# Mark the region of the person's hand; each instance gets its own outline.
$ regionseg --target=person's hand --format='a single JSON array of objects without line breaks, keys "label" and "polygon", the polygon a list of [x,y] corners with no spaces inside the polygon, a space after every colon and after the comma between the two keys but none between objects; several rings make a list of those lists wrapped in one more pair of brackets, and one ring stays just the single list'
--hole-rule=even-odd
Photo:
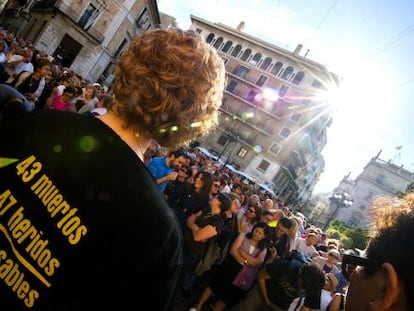
[{"label": "person's hand", "polygon": [[177,172],[173,172],[168,175],[168,179],[171,181],[173,181],[177,179],[178,174]]},{"label": "person's hand", "polygon": [[275,247],[272,247],[269,249],[271,256],[272,259],[276,258],[277,254],[277,251]]}]

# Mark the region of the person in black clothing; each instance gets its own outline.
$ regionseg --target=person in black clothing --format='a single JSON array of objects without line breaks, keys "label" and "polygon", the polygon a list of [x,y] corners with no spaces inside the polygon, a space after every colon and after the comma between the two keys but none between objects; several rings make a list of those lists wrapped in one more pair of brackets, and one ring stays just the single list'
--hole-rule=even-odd
[{"label": "person in black clothing", "polygon": [[294,251],[285,256],[280,258],[272,263],[268,264],[259,272],[257,284],[249,293],[246,298],[239,303],[232,311],[247,311],[270,310],[287,310],[294,298],[304,296],[304,303],[301,311],[309,311],[320,308],[320,299],[321,291],[325,284],[325,277],[320,267],[312,262],[311,258]]},{"label": "person in black clothing", "polygon": [[49,60],[45,58],[37,60],[37,65],[36,69],[33,73],[25,72],[21,72],[16,78],[13,83],[13,85],[20,93],[24,94],[27,99],[35,105],[38,99],[42,94],[44,90],[46,83],[46,76],[51,73],[51,64]]},{"label": "person in black clothing", "polygon": [[291,219],[284,217],[279,220],[277,225],[273,229],[271,232],[271,236],[269,240],[270,242],[268,246],[269,250],[267,254],[266,262],[271,262],[285,255],[289,252],[289,238],[287,232],[291,229],[293,225]]},{"label": "person in black clothing", "polygon": [[[0,121],[0,274],[0,302],[2,311],[39,310],[45,311],[128,310],[140,310],[149,297],[156,297],[150,301],[152,310],[168,310],[182,267],[182,234],[176,219],[143,161],[143,153],[150,139],[154,138],[167,148],[176,148],[183,143],[208,132],[211,125],[215,125],[224,87],[225,66],[217,53],[197,33],[172,28],[146,31],[132,40],[129,47],[120,57],[115,73],[114,100],[107,114],[96,116],[91,113],[79,114],[71,112],[42,109],[12,116],[3,112]],[[201,127],[191,127],[192,122],[199,122]],[[3,99],[0,103],[0,112],[4,105]]]},{"label": "person in black clothing", "polygon": [[344,276],[349,277],[350,283],[347,293],[345,311],[373,310],[388,311],[396,310],[401,311],[414,310],[414,274],[413,270],[414,254],[414,193],[408,190],[407,194],[403,197],[398,199],[391,197],[378,197],[372,204],[369,210],[372,222],[370,228],[370,239],[364,253],[364,257],[344,254],[341,266]]},{"label": "person in black clothing", "polygon": [[191,168],[190,167],[186,167],[182,166],[177,172],[177,179],[168,182],[164,191],[164,195],[165,194],[167,198],[171,196],[176,198],[177,194],[176,196],[177,191],[180,191],[181,187],[182,187],[188,184],[186,180],[187,180],[187,178],[191,176],[192,172]]},{"label": "person in black clothing", "polygon": [[212,175],[207,172],[198,172],[195,177],[193,184],[188,183],[182,184],[184,185],[168,196],[167,202],[174,211],[182,227],[185,228],[187,219],[191,214],[195,214],[201,211],[205,212],[209,212],[209,202],[210,200],[209,195],[212,184]]}]

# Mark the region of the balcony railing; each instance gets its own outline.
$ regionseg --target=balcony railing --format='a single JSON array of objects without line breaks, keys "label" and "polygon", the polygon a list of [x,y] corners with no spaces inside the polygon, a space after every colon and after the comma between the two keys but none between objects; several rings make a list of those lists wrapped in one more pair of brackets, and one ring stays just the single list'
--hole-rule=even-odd
[{"label": "balcony railing", "polygon": [[250,127],[264,135],[269,136],[271,134],[259,128],[247,121],[243,119],[238,115],[228,110],[221,108],[220,107],[220,111],[234,118],[235,117],[236,117],[235,119],[244,124]]},{"label": "balcony railing", "polygon": [[69,6],[65,4],[61,4],[58,8],[58,10],[72,21],[80,29],[92,39],[98,43],[98,44],[102,43],[105,38],[104,35],[97,30],[95,28],[93,25],[88,29],[87,30],[81,27],[78,23],[79,17],[80,19],[79,13],[74,10]]},{"label": "balcony railing", "polygon": [[228,94],[233,97],[239,100],[245,104],[260,111],[273,118],[277,120],[280,120],[281,118],[282,117],[278,115],[270,112],[259,107],[258,106],[242,97],[242,95],[240,92],[232,91],[225,90],[225,94]]}]

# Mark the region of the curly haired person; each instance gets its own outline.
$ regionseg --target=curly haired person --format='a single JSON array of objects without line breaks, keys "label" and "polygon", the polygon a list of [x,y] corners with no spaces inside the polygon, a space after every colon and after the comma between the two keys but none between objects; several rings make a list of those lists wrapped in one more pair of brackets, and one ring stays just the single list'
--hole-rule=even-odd
[{"label": "curly haired person", "polygon": [[144,151],[152,138],[167,148],[176,148],[198,136],[205,134],[216,124],[224,87],[224,65],[217,53],[194,32],[171,28],[147,31],[132,40],[127,50],[121,55],[115,74],[113,102],[105,115],[84,114],[46,109],[14,115],[9,114],[0,119],[0,237],[0,297],[2,310],[107,310],[140,310],[145,301],[156,294],[157,300],[151,300],[152,310],[168,310],[182,267],[182,233],[173,212],[168,206],[143,161]]}]

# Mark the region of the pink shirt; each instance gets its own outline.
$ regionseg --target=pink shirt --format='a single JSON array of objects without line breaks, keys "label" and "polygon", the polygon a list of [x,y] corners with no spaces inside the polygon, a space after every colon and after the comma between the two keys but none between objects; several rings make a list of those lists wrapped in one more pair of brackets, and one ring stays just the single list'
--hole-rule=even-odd
[{"label": "pink shirt", "polygon": [[56,110],[70,110],[72,109],[72,105],[70,103],[62,101],[61,98],[63,97],[60,95],[56,95],[58,96],[55,96],[51,105],[51,109],[52,108]]}]

